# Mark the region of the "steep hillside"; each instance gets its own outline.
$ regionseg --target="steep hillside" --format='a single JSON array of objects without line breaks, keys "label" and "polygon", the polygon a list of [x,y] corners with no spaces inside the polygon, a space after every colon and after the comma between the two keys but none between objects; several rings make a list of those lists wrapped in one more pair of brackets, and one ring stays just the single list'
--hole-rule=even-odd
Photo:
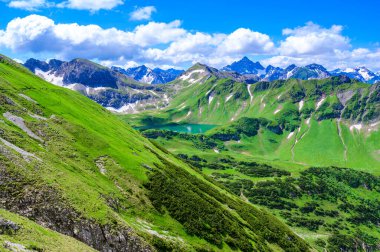
[{"label": "steep hillside", "polygon": [[[229,251],[233,249],[244,251],[306,251],[311,248],[282,223],[265,211],[260,210],[216,185],[197,171],[165,150],[149,141],[106,110],[77,92],[48,84],[6,57],[0,56],[0,178],[0,207],[23,216],[44,227],[72,237],[98,250],[105,251]],[[26,235],[23,239],[13,238],[22,245],[34,237]],[[44,247],[44,241],[35,241],[37,247]]]}]

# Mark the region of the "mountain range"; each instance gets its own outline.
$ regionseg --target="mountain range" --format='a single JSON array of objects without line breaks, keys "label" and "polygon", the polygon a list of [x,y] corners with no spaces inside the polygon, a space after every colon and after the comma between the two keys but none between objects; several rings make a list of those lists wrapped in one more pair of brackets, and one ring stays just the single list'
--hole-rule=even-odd
[{"label": "mountain range", "polygon": [[136,110],[141,110],[147,106],[152,107],[165,106],[167,102],[163,98],[162,89],[158,86],[141,83],[126,75],[114,70],[84,59],[76,59],[66,62],[52,59],[48,62],[33,59],[29,59],[24,64],[24,66],[43,79],[53,84],[77,91],[90,98],[110,110],[117,112],[132,113]]},{"label": "mountain range", "polygon": [[[375,83],[379,81],[380,77],[376,74],[364,67],[341,70],[328,71],[322,65],[312,64],[302,67],[291,65],[286,68],[274,67],[270,65],[265,68],[258,62],[253,62],[246,57],[242,59],[221,69],[222,70],[198,63],[191,67],[186,71],[172,69],[164,70],[157,68],[151,69],[143,65],[138,67],[126,69],[115,67],[108,68],[85,59],[75,59],[67,62],[53,59],[48,62],[32,59],[27,60],[24,65],[35,74],[56,85],[65,87],[80,92],[110,110],[119,113],[135,113],[140,111],[167,107],[173,95],[181,91],[184,86],[175,84],[185,81],[195,83],[204,81],[213,76],[220,78],[228,78],[238,82],[250,84],[261,82],[269,82],[277,80],[297,79],[304,80],[329,78],[333,76],[342,76],[362,82]],[[175,85],[168,85],[163,83],[172,83]],[[193,72],[194,68],[199,70]],[[193,77],[199,75],[198,79]]]},{"label": "mountain range", "polygon": [[149,68],[144,65],[140,66],[126,69],[120,67],[116,67],[114,66],[110,68],[115,71],[116,71],[132,78],[137,81],[144,83],[155,84],[162,84],[170,82],[177,78],[178,76],[184,72],[183,70],[179,70],[171,68],[171,69],[164,70],[159,68],[155,68],[153,69]]},{"label": "mountain range", "polygon": [[[271,81],[281,79],[287,79],[291,78],[304,80],[311,79],[321,79],[333,76],[343,75],[359,81],[372,84],[380,81],[380,72],[376,73],[363,66],[359,67],[342,69],[337,69],[329,71],[321,65],[317,64],[311,64],[301,67],[292,64],[285,68],[275,67],[271,65],[263,67],[260,62],[253,62],[247,57],[243,57],[242,59],[220,69],[212,68],[223,72],[236,72],[230,75],[234,78],[247,83],[251,83],[254,81]],[[152,69],[144,65],[136,67],[126,68],[112,66],[111,71],[113,76],[120,74],[127,78],[128,82],[138,81],[136,82],[151,84],[163,84],[171,82],[185,72],[184,70],[170,69],[165,69],[156,68]],[[30,70],[40,75],[50,74],[50,78],[53,82],[60,83],[62,80],[53,77],[64,75],[65,69],[69,65],[79,61],[86,62],[86,60],[76,59],[69,62],[65,62],[53,59],[48,62],[30,59],[23,64]],[[77,77],[70,76],[65,76],[62,81],[67,85],[77,82],[86,85],[84,80]],[[103,85],[112,87],[116,87],[115,80],[107,79],[103,79]],[[243,76],[237,78],[236,73]],[[90,64],[96,65],[97,64],[87,61]],[[102,78],[107,78],[107,76],[102,76]],[[49,79],[49,75],[45,77]],[[108,81],[105,84],[104,80]],[[98,83],[95,80],[95,85]],[[94,79],[90,81],[93,83]],[[99,64],[98,67],[102,68]],[[63,69],[58,71],[62,67]],[[120,76],[114,79],[120,78]]]},{"label": "mountain range", "polygon": [[237,61],[221,69],[224,71],[233,71],[243,75],[249,74],[253,74],[257,76],[262,81],[271,81],[281,79],[290,79],[290,78],[306,80],[309,79],[323,79],[328,77],[333,76],[343,75],[353,79],[372,84],[380,81],[380,77],[379,73],[375,73],[371,71],[365,67],[361,67],[341,69],[337,69],[329,72],[326,68],[321,65],[315,64],[310,64],[303,67],[300,67],[293,64],[285,68],[275,67],[270,65],[265,68],[258,62],[253,62],[246,57],[245,57],[238,61]]}]

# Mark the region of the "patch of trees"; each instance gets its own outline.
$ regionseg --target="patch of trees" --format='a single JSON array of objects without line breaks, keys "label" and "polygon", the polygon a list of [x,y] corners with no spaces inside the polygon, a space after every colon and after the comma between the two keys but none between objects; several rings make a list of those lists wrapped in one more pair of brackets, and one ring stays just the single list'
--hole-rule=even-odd
[{"label": "patch of trees", "polygon": [[[339,233],[345,230],[350,233],[349,224],[356,226],[364,225],[369,228],[373,228],[379,225],[380,215],[380,202],[379,197],[372,197],[358,196],[356,190],[367,190],[370,194],[379,193],[380,178],[368,173],[345,168],[339,168],[333,167],[325,168],[316,167],[305,170],[301,173],[299,178],[287,177],[253,183],[252,181],[244,179],[235,179],[233,181],[219,177],[214,177],[232,192],[238,195],[244,194],[252,203],[268,207],[269,209],[281,210],[281,215],[288,221],[289,225],[304,227],[316,232],[322,225],[326,230]],[[325,221],[332,219],[337,221],[333,223]],[[329,202],[328,207],[326,207],[326,202]]]},{"label": "patch of trees", "polygon": [[266,164],[261,164],[254,162],[239,162],[238,165],[237,170],[242,173],[249,176],[254,177],[274,177],[289,176],[292,174],[289,172],[281,169],[275,168]]},{"label": "patch of trees", "polygon": [[326,249],[329,251],[342,251],[346,252],[371,251],[378,251],[380,248],[380,240],[372,236],[359,231],[352,235],[342,234],[336,233],[331,236],[328,240],[328,244]]},{"label": "patch of trees", "polygon": [[311,218],[307,218],[302,216],[293,216],[295,217],[291,217],[287,220],[289,225],[293,226],[302,227],[309,229],[311,231],[316,231],[318,230],[320,226],[324,224],[324,220]]},{"label": "patch of trees", "polygon": [[282,129],[280,124],[274,121],[269,120],[264,118],[254,118],[242,117],[230,125],[226,127],[221,128],[210,136],[213,138],[223,141],[238,140],[241,138],[241,134],[250,137],[257,135],[260,128],[265,128],[277,134],[282,134]]},{"label": "patch of trees", "polygon": [[174,138],[175,137],[188,141],[192,142],[195,148],[203,150],[208,149],[212,149],[218,147],[218,149],[224,149],[223,145],[218,144],[214,139],[208,136],[201,134],[193,134],[181,133],[167,130],[149,129],[147,130],[143,130],[142,133],[145,137],[152,139],[163,138],[169,140]]},{"label": "patch of trees", "polygon": [[191,156],[184,154],[178,154],[177,156],[187,162],[196,167],[201,169],[206,168],[217,170],[224,170],[233,168],[237,171],[248,176],[253,177],[275,177],[290,176],[291,173],[282,169],[279,169],[269,165],[255,162],[236,161],[232,159],[228,158],[221,158],[216,162],[209,162],[206,160],[195,155]]},{"label": "patch of trees", "polygon": [[[160,159],[162,165],[156,164],[157,168],[149,172],[149,181],[144,185],[148,191],[148,196],[156,210],[163,214],[169,214],[183,225],[187,233],[200,237],[221,248],[226,243],[231,249],[245,251],[270,251],[267,242],[271,243],[275,243],[286,251],[308,251],[308,246],[304,241],[292,233],[280,222],[265,212],[257,209],[251,205],[239,200],[237,200],[220,191],[220,189],[211,185],[170,162],[155,153],[153,149],[148,149]],[[239,218],[228,209],[232,209],[236,214],[240,216]],[[215,182],[211,179],[207,179],[212,183]],[[161,244],[164,248],[167,245]]]}]

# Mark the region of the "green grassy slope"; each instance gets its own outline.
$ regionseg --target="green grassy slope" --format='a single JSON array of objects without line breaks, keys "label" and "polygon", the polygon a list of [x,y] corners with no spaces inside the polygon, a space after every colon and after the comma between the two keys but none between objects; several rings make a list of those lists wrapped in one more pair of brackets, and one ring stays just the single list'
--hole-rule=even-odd
[{"label": "green grassy slope", "polygon": [[[108,111],[78,93],[48,84],[7,58],[0,56],[0,176],[4,179],[0,185],[0,207],[18,213],[61,233],[67,234],[99,250],[121,251],[125,250],[140,251],[160,250],[195,251],[228,251],[232,249],[265,251],[276,250],[308,251],[308,245],[283,224],[265,211],[261,211],[208,180],[200,173],[162,148],[153,144]],[[45,246],[43,242],[37,246]]]}]

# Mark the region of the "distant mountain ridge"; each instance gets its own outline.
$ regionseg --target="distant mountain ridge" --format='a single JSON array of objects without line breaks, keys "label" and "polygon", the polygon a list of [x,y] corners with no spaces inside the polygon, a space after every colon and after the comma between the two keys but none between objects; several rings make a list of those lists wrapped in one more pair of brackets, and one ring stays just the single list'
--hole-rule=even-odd
[{"label": "distant mountain ridge", "polygon": [[53,59],[48,62],[46,62],[34,59],[30,59],[25,62],[24,66],[36,74],[56,85],[65,86],[76,83],[84,85],[93,88],[101,87],[110,88],[117,88],[123,84],[136,83],[133,79],[120,74],[117,72],[88,60],[78,58],[67,62]]},{"label": "distant mountain ridge", "polygon": [[125,69],[120,67],[112,66],[111,69],[125,75],[130,77],[137,81],[144,83],[153,84],[164,84],[174,80],[175,79],[181,74],[185,71],[183,70],[179,70],[171,68],[166,70],[158,68],[154,68],[154,69],[149,68],[144,65],[141,65],[141,66],[130,68]]},{"label": "distant mountain ridge", "polygon": [[232,64],[225,67],[220,70],[227,71],[233,71],[237,72],[241,74],[256,74],[261,75],[262,71],[266,69],[258,62],[253,62],[246,57],[244,57],[239,61],[233,62]]},{"label": "distant mountain ridge", "polygon": [[[33,59],[29,59],[23,65],[38,75],[45,75],[44,78],[53,83],[59,85],[66,85],[74,83],[79,83],[93,88],[102,84],[102,86],[116,88],[119,79],[132,83],[138,82],[149,84],[165,84],[175,80],[194,67],[194,66],[185,71],[172,68],[166,69],[156,68],[152,69],[144,65],[130,68],[125,68],[114,66],[107,68],[90,61],[82,59],[77,59],[67,62],[53,59],[48,62]],[[314,79],[322,79],[334,76],[343,75],[361,82],[373,84],[380,81],[380,72],[374,72],[363,66],[359,67],[342,69],[336,69],[330,72],[323,66],[315,63],[304,66],[299,66],[292,64],[285,68],[268,65],[265,69],[260,62],[253,62],[247,57],[243,57],[242,59],[220,69],[206,66],[214,73],[219,72],[217,75],[223,78],[230,78],[248,83],[253,83],[259,81],[268,81],[292,79],[299,79],[303,80]],[[47,72],[50,76],[45,76]],[[63,77],[63,79],[54,77]]]},{"label": "distant mountain ridge", "polygon": [[358,67],[354,68],[338,69],[330,72],[333,76],[340,75],[344,75],[348,77],[356,79],[362,82],[365,82],[373,84],[380,81],[380,72],[375,73],[365,67]]},{"label": "distant mountain ridge", "polygon": [[265,68],[258,62],[254,62],[244,56],[242,59],[222,68],[221,71],[231,71],[236,72],[242,75],[256,75],[261,81],[269,81],[285,79],[300,79],[304,80],[313,79],[323,79],[332,76],[344,75],[352,79],[356,79],[362,82],[373,84],[380,81],[380,74],[372,72],[368,68],[364,67],[348,68],[343,70],[341,69],[337,69],[329,72],[324,66],[317,64],[311,64],[301,67],[294,65],[295,64],[290,65],[284,69],[270,65]]}]

